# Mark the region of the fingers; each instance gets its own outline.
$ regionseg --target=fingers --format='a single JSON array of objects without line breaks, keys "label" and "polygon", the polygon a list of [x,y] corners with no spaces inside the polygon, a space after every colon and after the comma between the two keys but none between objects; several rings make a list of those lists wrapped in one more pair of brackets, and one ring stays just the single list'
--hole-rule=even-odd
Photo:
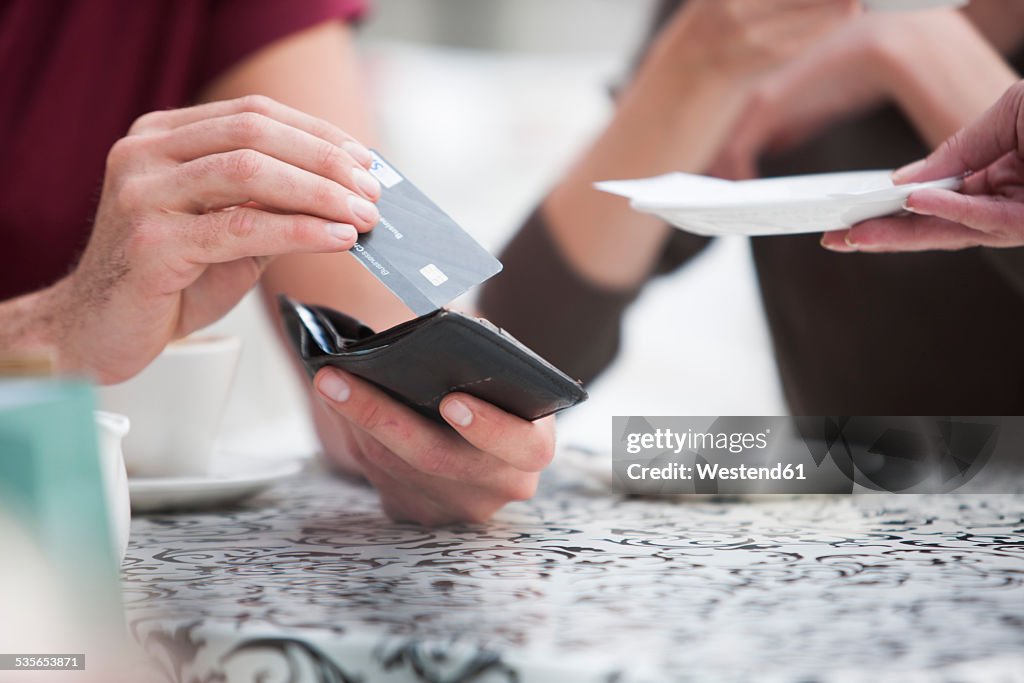
[{"label": "fingers", "polygon": [[378,489],[386,515],[397,521],[409,521],[428,526],[434,526],[456,522],[484,523],[510,500],[522,500],[532,496],[536,486],[537,475],[519,474],[516,482],[495,490],[465,482],[449,480],[424,473],[413,468],[366,433],[358,430],[357,437],[361,454],[360,460],[371,482]]},{"label": "fingers", "polygon": [[[359,235],[352,225],[330,222],[305,215],[292,215],[278,214],[247,207],[240,207],[234,209],[185,218],[183,258],[192,263],[223,263],[247,257],[264,257],[298,253],[326,253],[343,251],[351,248]],[[171,229],[178,229],[181,224],[175,223]]]},{"label": "fingers", "polygon": [[865,222],[851,229],[846,236],[846,243],[857,251],[886,252],[907,252],[937,250],[957,250],[977,246],[987,241],[987,236],[955,223],[932,217],[899,217],[892,219],[883,219]]},{"label": "fingers", "polygon": [[334,222],[353,225],[361,231],[369,231],[379,220],[379,212],[374,204],[338,183],[254,150],[242,149],[207,156],[183,164],[175,170],[177,182],[173,185],[162,183],[151,189],[167,209],[198,214],[253,202],[277,211],[315,216]]},{"label": "fingers", "polygon": [[165,134],[167,153],[179,162],[186,162],[210,155],[244,149],[252,149],[291,165],[334,181],[370,200],[378,199],[381,191],[380,184],[361,164],[350,151],[330,141],[263,115],[251,112],[241,113],[201,120],[172,130]]},{"label": "fingers", "polygon": [[1005,95],[976,122],[961,130],[945,141],[928,157],[897,170],[893,176],[896,183],[921,182],[959,175],[972,171],[980,170],[1011,151],[1024,156],[1024,80],[1010,88]]},{"label": "fingers", "polygon": [[978,244],[993,246],[1024,246],[1024,205],[1018,200],[998,195],[992,196],[967,195],[943,190],[927,190],[913,193],[907,200],[907,210],[925,216],[931,216],[961,225],[985,236]]},{"label": "fingers", "polygon": [[553,418],[545,418],[532,423],[512,415],[474,397],[460,393],[452,393],[444,398],[440,407],[441,416],[467,441],[480,450],[491,454],[517,469],[526,472],[540,472],[550,464],[554,451],[554,439]]},{"label": "fingers", "polygon": [[[780,8],[760,21],[755,31],[757,38],[767,44],[773,44],[781,48],[784,54],[795,54],[836,27],[854,11],[856,3],[843,0],[826,0],[820,1],[790,3],[784,8]],[[763,3],[768,9],[773,3]]]},{"label": "fingers", "polygon": [[744,180],[756,177],[757,173],[756,164],[757,158],[763,150],[763,146],[769,119],[773,119],[773,112],[763,96],[757,95],[752,99],[729,139],[724,145],[716,161],[709,170],[709,175],[732,180]]},{"label": "fingers", "polygon": [[[383,510],[388,517],[397,522],[409,522],[432,527],[450,523],[462,519],[445,510],[430,496],[426,494],[426,490],[414,476],[397,476],[392,473],[392,466],[378,464],[379,459],[376,455],[370,456],[364,453],[383,450],[372,442],[372,437],[358,431],[355,440],[357,444],[353,452],[366,478],[379,493]],[[398,460],[392,454],[391,458]]]},{"label": "fingers", "polygon": [[956,223],[939,218],[922,216],[903,216],[866,221],[849,230],[826,233],[822,241],[822,246],[832,251],[844,253],[861,252],[873,253],[914,252],[937,250],[951,251],[983,246],[995,247],[1008,246],[1002,238],[972,229]]},{"label": "fingers", "polygon": [[140,117],[133,125],[130,134],[148,134],[175,129],[199,121],[247,112],[262,115],[330,142],[337,146],[343,146],[362,165],[368,168],[373,161],[369,151],[346,132],[330,123],[278,102],[270,98],[258,95],[252,95],[241,98],[212,102],[182,109],[153,112]]},{"label": "fingers", "polygon": [[776,0],[769,2],[762,0],[748,0],[747,5],[749,9],[751,19],[761,19],[779,16],[790,16],[800,18],[810,14],[820,13],[829,16],[843,16],[854,13],[859,5],[858,0]]},{"label": "fingers", "polygon": [[[484,435],[478,442],[492,446],[500,439],[498,434],[486,434],[497,426],[497,415],[483,418],[475,425],[459,426],[457,435],[419,415],[363,380],[334,368],[324,368],[315,376],[315,385],[319,393],[341,415],[363,430],[417,471],[439,477],[466,482],[490,489],[501,489],[506,483],[507,445],[493,452],[475,448],[464,435]],[[534,442],[547,437],[553,445],[553,437],[534,434],[531,423],[509,416],[502,433],[507,441],[526,440]],[[478,411],[483,403],[473,403],[473,409]]]},{"label": "fingers", "polygon": [[821,246],[827,250],[839,253],[848,253],[856,251],[856,248],[846,242],[849,230],[838,230],[824,233],[820,242]]}]

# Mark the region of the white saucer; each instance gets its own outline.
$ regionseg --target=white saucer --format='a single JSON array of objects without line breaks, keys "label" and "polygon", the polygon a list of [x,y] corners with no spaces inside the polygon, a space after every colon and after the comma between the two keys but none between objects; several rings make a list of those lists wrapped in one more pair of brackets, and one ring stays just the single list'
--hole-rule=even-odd
[{"label": "white saucer", "polygon": [[957,189],[961,184],[961,178],[950,178],[930,182],[893,186],[890,170],[807,175],[742,181],[731,181],[691,174],[675,173],[644,179],[600,182],[595,185],[600,190],[629,198],[635,210],[658,216],[678,228],[701,235],[743,235],[754,236],[817,233],[845,229],[861,221],[900,212],[907,197],[915,191],[930,188]]},{"label": "white saucer", "polygon": [[264,490],[279,480],[296,474],[302,470],[304,463],[293,460],[278,460],[237,455],[228,455],[218,452],[212,457],[210,474],[197,476],[167,477],[128,477],[132,513],[204,508],[234,503]]}]

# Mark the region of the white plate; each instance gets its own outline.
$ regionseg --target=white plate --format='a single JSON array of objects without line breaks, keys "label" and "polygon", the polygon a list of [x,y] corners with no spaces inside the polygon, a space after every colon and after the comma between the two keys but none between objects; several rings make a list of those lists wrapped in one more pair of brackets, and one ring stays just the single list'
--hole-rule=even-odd
[{"label": "white plate", "polygon": [[132,513],[169,510],[205,508],[234,503],[264,490],[281,479],[292,476],[301,471],[304,463],[292,460],[282,460],[216,453],[211,462],[210,474],[203,476],[163,477],[128,477]]},{"label": "white plate", "polygon": [[911,192],[928,188],[958,189],[961,178],[949,178],[931,182],[893,186],[890,170],[807,175],[742,181],[731,181],[690,174],[676,173],[644,179],[600,182],[595,185],[600,190],[629,198],[635,210],[658,216],[678,228],[703,235],[747,235],[751,236],[817,233],[848,228],[863,220],[898,213]]}]

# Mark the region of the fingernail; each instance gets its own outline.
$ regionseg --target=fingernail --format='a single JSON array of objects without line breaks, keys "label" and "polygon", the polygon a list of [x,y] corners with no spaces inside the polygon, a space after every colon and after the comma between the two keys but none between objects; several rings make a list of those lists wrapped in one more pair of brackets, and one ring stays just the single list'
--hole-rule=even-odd
[{"label": "fingernail", "polygon": [[918,208],[914,207],[911,203],[912,195],[904,202],[902,209],[906,211],[913,214],[920,215],[930,215]]},{"label": "fingernail", "polygon": [[840,243],[829,241],[829,235],[825,234],[821,239],[820,244],[822,247],[828,250],[839,253],[849,253],[851,250],[845,242]]},{"label": "fingernail", "polygon": [[375,197],[379,196],[381,189],[380,183],[369,173],[361,168],[354,168],[352,171],[352,177],[355,184],[360,191],[365,195],[369,197]]},{"label": "fingernail", "polygon": [[852,250],[857,250],[860,246],[852,237],[848,232],[844,238],[844,243]]},{"label": "fingernail", "polygon": [[328,223],[325,227],[328,233],[334,238],[343,242],[352,242],[357,239],[358,233],[354,226],[348,224],[332,223]]},{"label": "fingernail", "polygon": [[360,143],[351,140],[343,143],[342,148],[352,156],[356,161],[364,166],[369,167],[372,162],[372,156],[369,150]]},{"label": "fingernail", "polygon": [[896,184],[903,182],[912,177],[924,167],[928,159],[921,159],[902,167],[893,172],[892,179]]},{"label": "fingernail", "polygon": [[328,370],[322,374],[317,384],[318,391],[327,398],[336,402],[342,402],[347,401],[351,394],[351,390],[349,385],[336,371]]},{"label": "fingernail", "polygon": [[375,225],[379,220],[379,213],[377,207],[371,202],[363,198],[356,195],[350,195],[348,200],[350,209],[358,218],[371,225]]},{"label": "fingernail", "polygon": [[466,404],[456,398],[444,404],[442,411],[443,416],[450,422],[461,427],[467,427],[473,422],[473,414]]}]

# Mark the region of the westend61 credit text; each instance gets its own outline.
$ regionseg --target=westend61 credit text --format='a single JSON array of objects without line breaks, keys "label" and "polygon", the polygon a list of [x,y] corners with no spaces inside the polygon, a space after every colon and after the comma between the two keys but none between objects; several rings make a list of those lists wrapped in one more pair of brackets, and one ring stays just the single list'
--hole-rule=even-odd
[{"label": "westend61 credit text", "polygon": [[615,416],[612,420],[612,486],[621,493],[645,495],[782,493],[786,494],[895,492],[899,493],[1006,492],[1010,478],[1000,475],[1005,468],[1014,466],[1024,445],[1024,417],[844,416]]}]

